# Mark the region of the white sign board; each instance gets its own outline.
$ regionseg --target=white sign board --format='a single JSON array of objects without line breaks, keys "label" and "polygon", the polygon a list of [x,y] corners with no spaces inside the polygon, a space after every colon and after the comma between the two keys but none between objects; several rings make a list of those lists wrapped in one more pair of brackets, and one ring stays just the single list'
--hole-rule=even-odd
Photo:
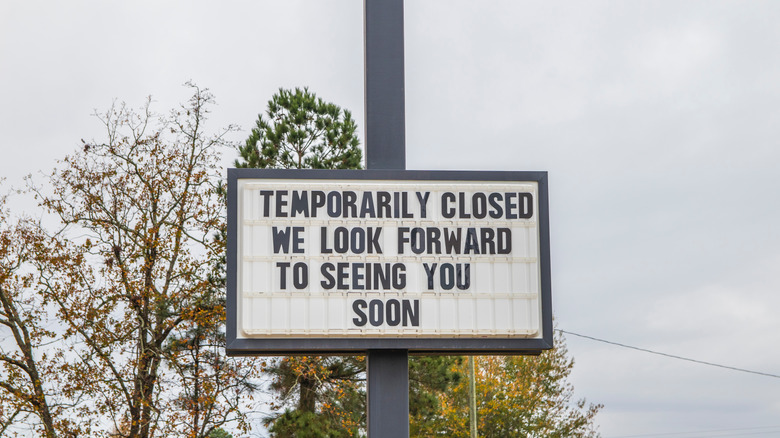
[{"label": "white sign board", "polygon": [[544,330],[542,258],[539,181],[353,179],[332,177],[326,179],[238,178],[235,184],[234,244],[235,260],[235,339],[296,338],[491,338],[514,339],[542,338]]}]

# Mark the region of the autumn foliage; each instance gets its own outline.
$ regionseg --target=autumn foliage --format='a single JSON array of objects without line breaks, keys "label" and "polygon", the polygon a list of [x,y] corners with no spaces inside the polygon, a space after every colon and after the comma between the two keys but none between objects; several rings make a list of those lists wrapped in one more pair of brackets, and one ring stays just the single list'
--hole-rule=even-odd
[{"label": "autumn foliage", "polygon": [[55,387],[62,382],[58,370],[62,356],[55,350],[47,352],[44,346],[54,341],[56,334],[47,327],[46,308],[34,266],[36,255],[41,252],[44,238],[39,227],[29,219],[16,221],[11,220],[6,209],[6,197],[0,197],[0,333],[10,332],[10,339],[5,338],[0,346],[0,436],[10,436],[19,431],[14,425],[23,424],[22,432],[31,432],[39,436],[54,437],[62,430],[74,430],[69,421],[59,415],[67,403],[67,399],[56,395]]},{"label": "autumn foliage", "polygon": [[[573,400],[573,386],[567,380],[574,364],[567,351],[563,340],[560,336],[556,343],[556,349],[544,352],[538,356],[475,356],[476,370],[475,377],[478,432],[480,437],[555,437],[594,438],[599,436],[594,425],[594,417],[602,406],[589,404],[584,400]],[[469,438],[469,426],[468,379],[462,378],[459,382],[440,394],[441,412],[431,417],[412,416],[411,435],[421,437],[440,436]],[[457,363],[454,368],[463,375],[467,375],[466,360]]]},{"label": "autumn foliage", "polygon": [[[224,251],[224,240],[215,237],[224,224],[223,198],[217,195],[217,183],[220,179],[219,150],[229,129],[210,136],[203,130],[212,98],[208,92],[191,85],[193,95],[187,104],[162,117],[153,113],[149,102],[138,112],[120,104],[97,116],[106,128],[104,141],[83,142],[78,152],[65,158],[50,176],[47,186],[30,185],[43,208],[57,218],[59,226],[35,237],[32,251],[25,252],[31,271],[26,277],[19,268],[15,277],[3,278],[3,296],[26,308],[26,319],[18,324],[33,334],[32,344],[58,359],[56,372],[47,372],[45,377],[60,382],[56,396],[67,398],[70,407],[59,423],[47,419],[44,411],[36,407],[44,400],[31,373],[29,388],[15,392],[9,409],[34,404],[33,409],[48,432],[48,423],[67,425],[58,432],[63,435],[143,437],[177,436],[204,437],[227,421],[236,420],[242,425],[241,396],[251,390],[252,364],[223,357],[224,291],[219,273],[214,272]],[[52,337],[56,341],[44,349],[34,340]],[[36,328],[43,322],[58,329],[56,334]],[[36,315],[35,301],[50,311],[45,315]],[[5,374],[4,381],[21,382],[16,376]],[[25,356],[26,340],[18,347]]]}]

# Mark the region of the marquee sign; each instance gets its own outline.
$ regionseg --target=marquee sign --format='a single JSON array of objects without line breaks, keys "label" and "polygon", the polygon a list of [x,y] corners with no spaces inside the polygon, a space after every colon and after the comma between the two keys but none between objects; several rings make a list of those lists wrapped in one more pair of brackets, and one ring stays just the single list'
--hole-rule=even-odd
[{"label": "marquee sign", "polygon": [[533,353],[552,346],[547,189],[546,172],[475,172],[379,170],[348,171],[228,169],[228,354],[352,353],[375,349],[407,349],[413,352],[470,352]]}]

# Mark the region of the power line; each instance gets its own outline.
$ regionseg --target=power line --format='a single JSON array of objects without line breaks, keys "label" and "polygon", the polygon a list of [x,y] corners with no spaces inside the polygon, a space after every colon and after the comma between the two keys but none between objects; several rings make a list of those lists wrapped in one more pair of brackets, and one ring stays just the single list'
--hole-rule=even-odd
[{"label": "power line", "polygon": [[775,378],[780,378],[780,375],[761,372],[734,367],[683,357],[651,350],[632,346],[606,340],[589,336],[563,330],[559,329],[555,329],[559,332],[612,345],[658,355],[675,359],[706,365],[737,371],[759,375]]},{"label": "power line", "polygon": [[[669,437],[691,438],[702,437],[711,438],[715,436],[722,437],[732,437],[752,435],[773,434],[777,433],[780,426],[765,426],[761,427],[706,430],[687,432],[674,432],[650,434],[626,435],[615,436],[609,438],[646,438]],[[726,433],[728,435],[720,435]],[[737,434],[732,433],[737,432]]]}]

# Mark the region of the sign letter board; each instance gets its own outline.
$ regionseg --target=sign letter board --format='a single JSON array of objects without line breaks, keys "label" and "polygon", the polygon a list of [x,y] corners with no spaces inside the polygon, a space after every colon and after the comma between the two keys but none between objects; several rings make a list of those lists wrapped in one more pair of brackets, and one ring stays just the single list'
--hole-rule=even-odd
[{"label": "sign letter board", "polygon": [[547,172],[486,172],[381,170],[292,170],[228,169],[227,352],[232,355],[323,354],[361,353],[371,349],[404,349],[414,353],[468,353],[533,354],[552,347],[552,333]]}]

